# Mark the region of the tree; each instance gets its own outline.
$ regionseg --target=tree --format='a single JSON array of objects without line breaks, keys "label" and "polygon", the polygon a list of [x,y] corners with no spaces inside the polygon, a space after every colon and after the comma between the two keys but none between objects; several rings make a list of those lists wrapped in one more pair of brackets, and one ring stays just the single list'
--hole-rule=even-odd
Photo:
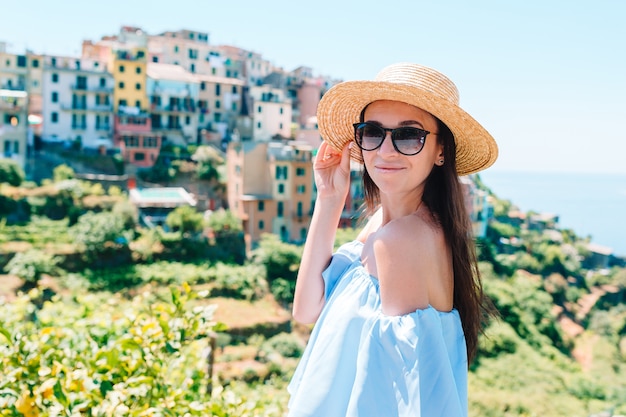
[{"label": "tree", "polygon": [[128,243],[130,239],[128,235],[133,232],[125,230],[124,221],[121,216],[114,213],[108,212],[97,213],[89,212],[78,218],[77,223],[70,228],[70,233],[74,238],[76,244],[84,248],[87,260],[101,266],[114,264],[128,261],[130,254]]},{"label": "tree", "polygon": [[166,221],[167,226],[179,232],[183,235],[197,233],[203,230],[204,219],[202,214],[196,211],[196,209],[190,206],[180,206],[168,214]]},{"label": "tree", "polygon": [[199,179],[206,180],[219,180],[219,172],[217,168],[218,166],[223,164],[224,160],[217,150],[215,148],[208,146],[200,146],[196,151],[191,158],[198,163],[196,172]]},{"label": "tree", "polygon": [[246,255],[246,247],[241,220],[231,211],[222,209],[211,213],[207,220],[207,225],[212,231],[215,238],[215,244],[220,250],[223,258],[230,258],[236,263],[241,264],[245,261]]},{"label": "tree", "polygon": [[57,266],[59,262],[58,258],[54,256],[37,249],[32,249],[25,252],[17,253],[8,263],[3,270],[9,274],[14,275],[24,280],[26,286],[36,286],[44,274],[56,274],[59,270]]},{"label": "tree", "polygon": [[53,181],[56,182],[62,182],[60,181],[75,179],[76,177],[75,172],[69,165],[63,164],[54,168],[53,173]]},{"label": "tree", "polygon": [[0,183],[6,183],[10,185],[15,187],[20,186],[25,179],[25,174],[22,168],[18,165],[16,161],[6,158],[0,158]]}]

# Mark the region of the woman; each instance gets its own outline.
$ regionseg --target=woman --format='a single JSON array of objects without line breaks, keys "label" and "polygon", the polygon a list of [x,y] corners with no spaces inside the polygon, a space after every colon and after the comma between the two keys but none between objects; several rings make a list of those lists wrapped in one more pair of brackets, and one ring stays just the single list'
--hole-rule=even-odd
[{"label": "woman", "polygon": [[[471,226],[458,176],[477,172],[493,164],[497,156],[497,147],[491,135],[459,106],[457,88],[446,76],[428,67],[402,63],[385,68],[374,81],[354,81],[337,84],[324,95],[318,107],[318,124],[323,140],[314,163],[317,198],[297,280],[293,309],[294,319],[304,323],[316,323],[303,356],[289,387],[291,395],[289,416],[352,416],[467,416],[467,367],[475,352],[484,311],[484,302],[471,233]],[[350,156],[363,164],[363,180],[366,205],[371,216],[356,240],[344,245],[333,255],[335,234],[349,188]]]}]

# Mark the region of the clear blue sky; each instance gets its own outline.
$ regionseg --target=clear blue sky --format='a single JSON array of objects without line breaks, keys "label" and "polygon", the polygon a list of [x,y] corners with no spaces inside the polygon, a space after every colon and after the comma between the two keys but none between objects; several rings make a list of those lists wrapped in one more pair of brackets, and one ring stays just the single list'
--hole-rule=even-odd
[{"label": "clear blue sky", "polygon": [[20,53],[27,47],[37,53],[79,55],[82,39],[98,40],[104,35],[116,34],[122,25],[139,26],[152,35],[167,30],[191,29],[208,32],[212,44],[230,44],[260,53],[274,64],[289,70],[302,65],[312,67],[315,74],[344,79],[370,79],[387,64],[402,61],[417,62],[439,69],[456,82],[461,94],[461,106],[477,119],[493,134],[500,146],[500,156],[492,170],[626,173],[626,2],[619,0],[474,0],[403,0],[363,1],[320,0],[305,2],[286,0],[199,1],[195,0],[111,0],[100,2],[33,0],[28,1],[0,0],[0,41],[9,42],[9,52]]}]

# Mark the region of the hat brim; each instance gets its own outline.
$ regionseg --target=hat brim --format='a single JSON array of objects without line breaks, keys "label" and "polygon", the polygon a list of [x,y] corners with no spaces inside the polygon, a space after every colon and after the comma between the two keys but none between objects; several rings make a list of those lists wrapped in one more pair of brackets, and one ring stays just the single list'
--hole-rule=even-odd
[{"label": "hat brim", "polygon": [[[437,95],[409,85],[388,82],[372,81],[349,81],[335,85],[324,94],[317,108],[318,125],[321,137],[337,150],[341,150],[354,136],[353,124],[359,122],[360,115],[365,106],[375,101],[382,100],[400,101],[423,109],[441,120],[453,133],[456,145],[456,163],[458,175],[468,175],[486,169],[494,163],[498,155],[497,144],[491,135],[474,119],[460,107]],[[361,153],[358,147],[353,147],[351,154],[352,158],[362,163]]]}]

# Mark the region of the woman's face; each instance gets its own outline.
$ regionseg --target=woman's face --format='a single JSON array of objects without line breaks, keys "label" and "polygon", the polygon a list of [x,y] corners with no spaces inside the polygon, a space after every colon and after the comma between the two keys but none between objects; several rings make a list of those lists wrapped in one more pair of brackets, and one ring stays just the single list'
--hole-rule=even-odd
[{"label": "woman's face", "polygon": [[385,139],[380,147],[371,151],[362,151],[365,166],[371,178],[379,189],[381,195],[397,195],[401,197],[420,190],[420,196],[425,181],[435,164],[439,165],[443,157],[443,146],[438,143],[436,134],[438,129],[437,120],[429,113],[417,107],[401,102],[384,100],[371,103],[366,109],[363,121],[377,124],[382,127],[392,129],[404,126],[416,127],[431,132],[427,135],[423,149],[418,154],[408,156],[397,151],[394,147],[391,140],[391,133],[387,132]]}]

